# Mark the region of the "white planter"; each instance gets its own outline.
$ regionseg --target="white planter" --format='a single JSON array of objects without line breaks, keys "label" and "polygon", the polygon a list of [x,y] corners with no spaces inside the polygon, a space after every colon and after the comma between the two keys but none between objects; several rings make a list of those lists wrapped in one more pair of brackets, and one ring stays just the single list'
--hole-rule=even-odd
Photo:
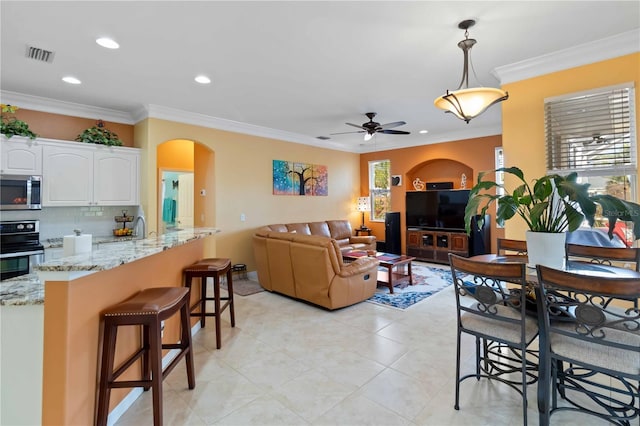
[{"label": "white planter", "polygon": [[566,253],[565,249],[566,233],[548,233],[527,231],[526,236],[528,260],[528,266],[534,268],[538,264],[550,267],[556,269],[565,269],[566,263]]}]

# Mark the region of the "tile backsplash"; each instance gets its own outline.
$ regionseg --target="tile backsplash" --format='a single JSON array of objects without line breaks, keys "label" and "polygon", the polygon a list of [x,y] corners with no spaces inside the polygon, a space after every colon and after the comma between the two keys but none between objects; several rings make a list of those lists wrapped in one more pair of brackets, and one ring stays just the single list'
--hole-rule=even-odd
[{"label": "tile backsplash", "polygon": [[19,220],[40,220],[40,241],[52,238],[60,238],[66,235],[72,235],[74,229],[81,229],[82,233],[89,234],[99,237],[112,235],[112,230],[117,227],[122,227],[122,223],[116,224],[114,217],[123,215],[123,210],[127,210],[127,215],[136,217],[143,214],[142,208],[138,206],[94,206],[90,207],[46,207],[41,210],[23,211],[0,211],[0,220],[4,221]]}]

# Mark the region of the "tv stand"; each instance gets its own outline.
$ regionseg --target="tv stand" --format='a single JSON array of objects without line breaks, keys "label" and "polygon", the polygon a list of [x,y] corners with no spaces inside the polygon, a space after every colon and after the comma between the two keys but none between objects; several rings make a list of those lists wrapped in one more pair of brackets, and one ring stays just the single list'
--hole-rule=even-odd
[{"label": "tv stand", "polygon": [[414,257],[418,260],[440,263],[449,263],[448,254],[451,253],[466,257],[477,255],[490,253],[490,224],[488,215],[485,220],[485,224],[481,230],[478,230],[474,220],[472,227],[473,231],[469,237],[464,231],[440,229],[425,229],[408,227],[406,231],[407,250],[406,251],[407,255]]}]

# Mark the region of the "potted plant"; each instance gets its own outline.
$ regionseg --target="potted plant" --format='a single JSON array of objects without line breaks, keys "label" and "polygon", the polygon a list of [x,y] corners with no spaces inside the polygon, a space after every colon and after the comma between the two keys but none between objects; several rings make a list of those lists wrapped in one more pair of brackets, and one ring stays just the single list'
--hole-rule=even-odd
[{"label": "potted plant", "polygon": [[24,136],[34,140],[37,136],[37,134],[30,130],[28,125],[26,122],[17,119],[13,116],[9,116],[9,114],[14,114],[19,108],[16,106],[1,104],[1,118],[0,133],[5,135],[8,139],[14,136]]},{"label": "potted plant", "polygon": [[119,138],[117,134],[109,130],[104,126],[104,122],[102,120],[98,120],[95,126],[87,129],[77,136],[76,141],[113,146],[122,146],[123,142]]},{"label": "potted plant", "polygon": [[[504,186],[492,181],[483,179],[488,172],[480,172],[475,186],[471,189],[468,203],[465,210],[465,224],[467,233],[471,231],[472,218],[479,214],[478,225],[482,226],[486,212],[493,203],[497,203],[496,222],[500,225],[517,215],[523,219],[528,226],[527,239],[527,246],[530,264],[534,265],[538,263],[561,269],[564,265],[564,249],[566,232],[576,231],[586,219],[590,226],[594,225],[596,215],[600,206],[602,216],[608,219],[609,237],[613,239],[613,231],[617,220],[634,222],[634,238],[640,238],[640,205],[606,194],[588,195],[589,183],[582,184],[577,182],[577,173],[571,173],[566,176],[555,174],[546,175],[534,180],[531,186],[525,178],[522,170],[516,167],[508,167],[494,170],[515,176],[519,181],[518,186],[509,193]],[[537,240],[542,237],[556,240],[542,244],[542,254],[536,250]],[[495,194],[486,192],[498,188],[504,188],[504,194]]]}]

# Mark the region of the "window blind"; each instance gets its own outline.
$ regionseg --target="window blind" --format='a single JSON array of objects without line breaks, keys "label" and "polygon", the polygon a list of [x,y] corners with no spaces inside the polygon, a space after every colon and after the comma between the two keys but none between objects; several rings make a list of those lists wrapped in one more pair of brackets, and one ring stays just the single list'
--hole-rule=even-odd
[{"label": "window blind", "polygon": [[600,175],[611,172],[617,174],[624,170],[630,172],[636,169],[636,149],[634,88],[630,85],[586,94],[545,101],[545,123],[547,168],[550,173],[564,174],[574,171],[584,176]]}]

